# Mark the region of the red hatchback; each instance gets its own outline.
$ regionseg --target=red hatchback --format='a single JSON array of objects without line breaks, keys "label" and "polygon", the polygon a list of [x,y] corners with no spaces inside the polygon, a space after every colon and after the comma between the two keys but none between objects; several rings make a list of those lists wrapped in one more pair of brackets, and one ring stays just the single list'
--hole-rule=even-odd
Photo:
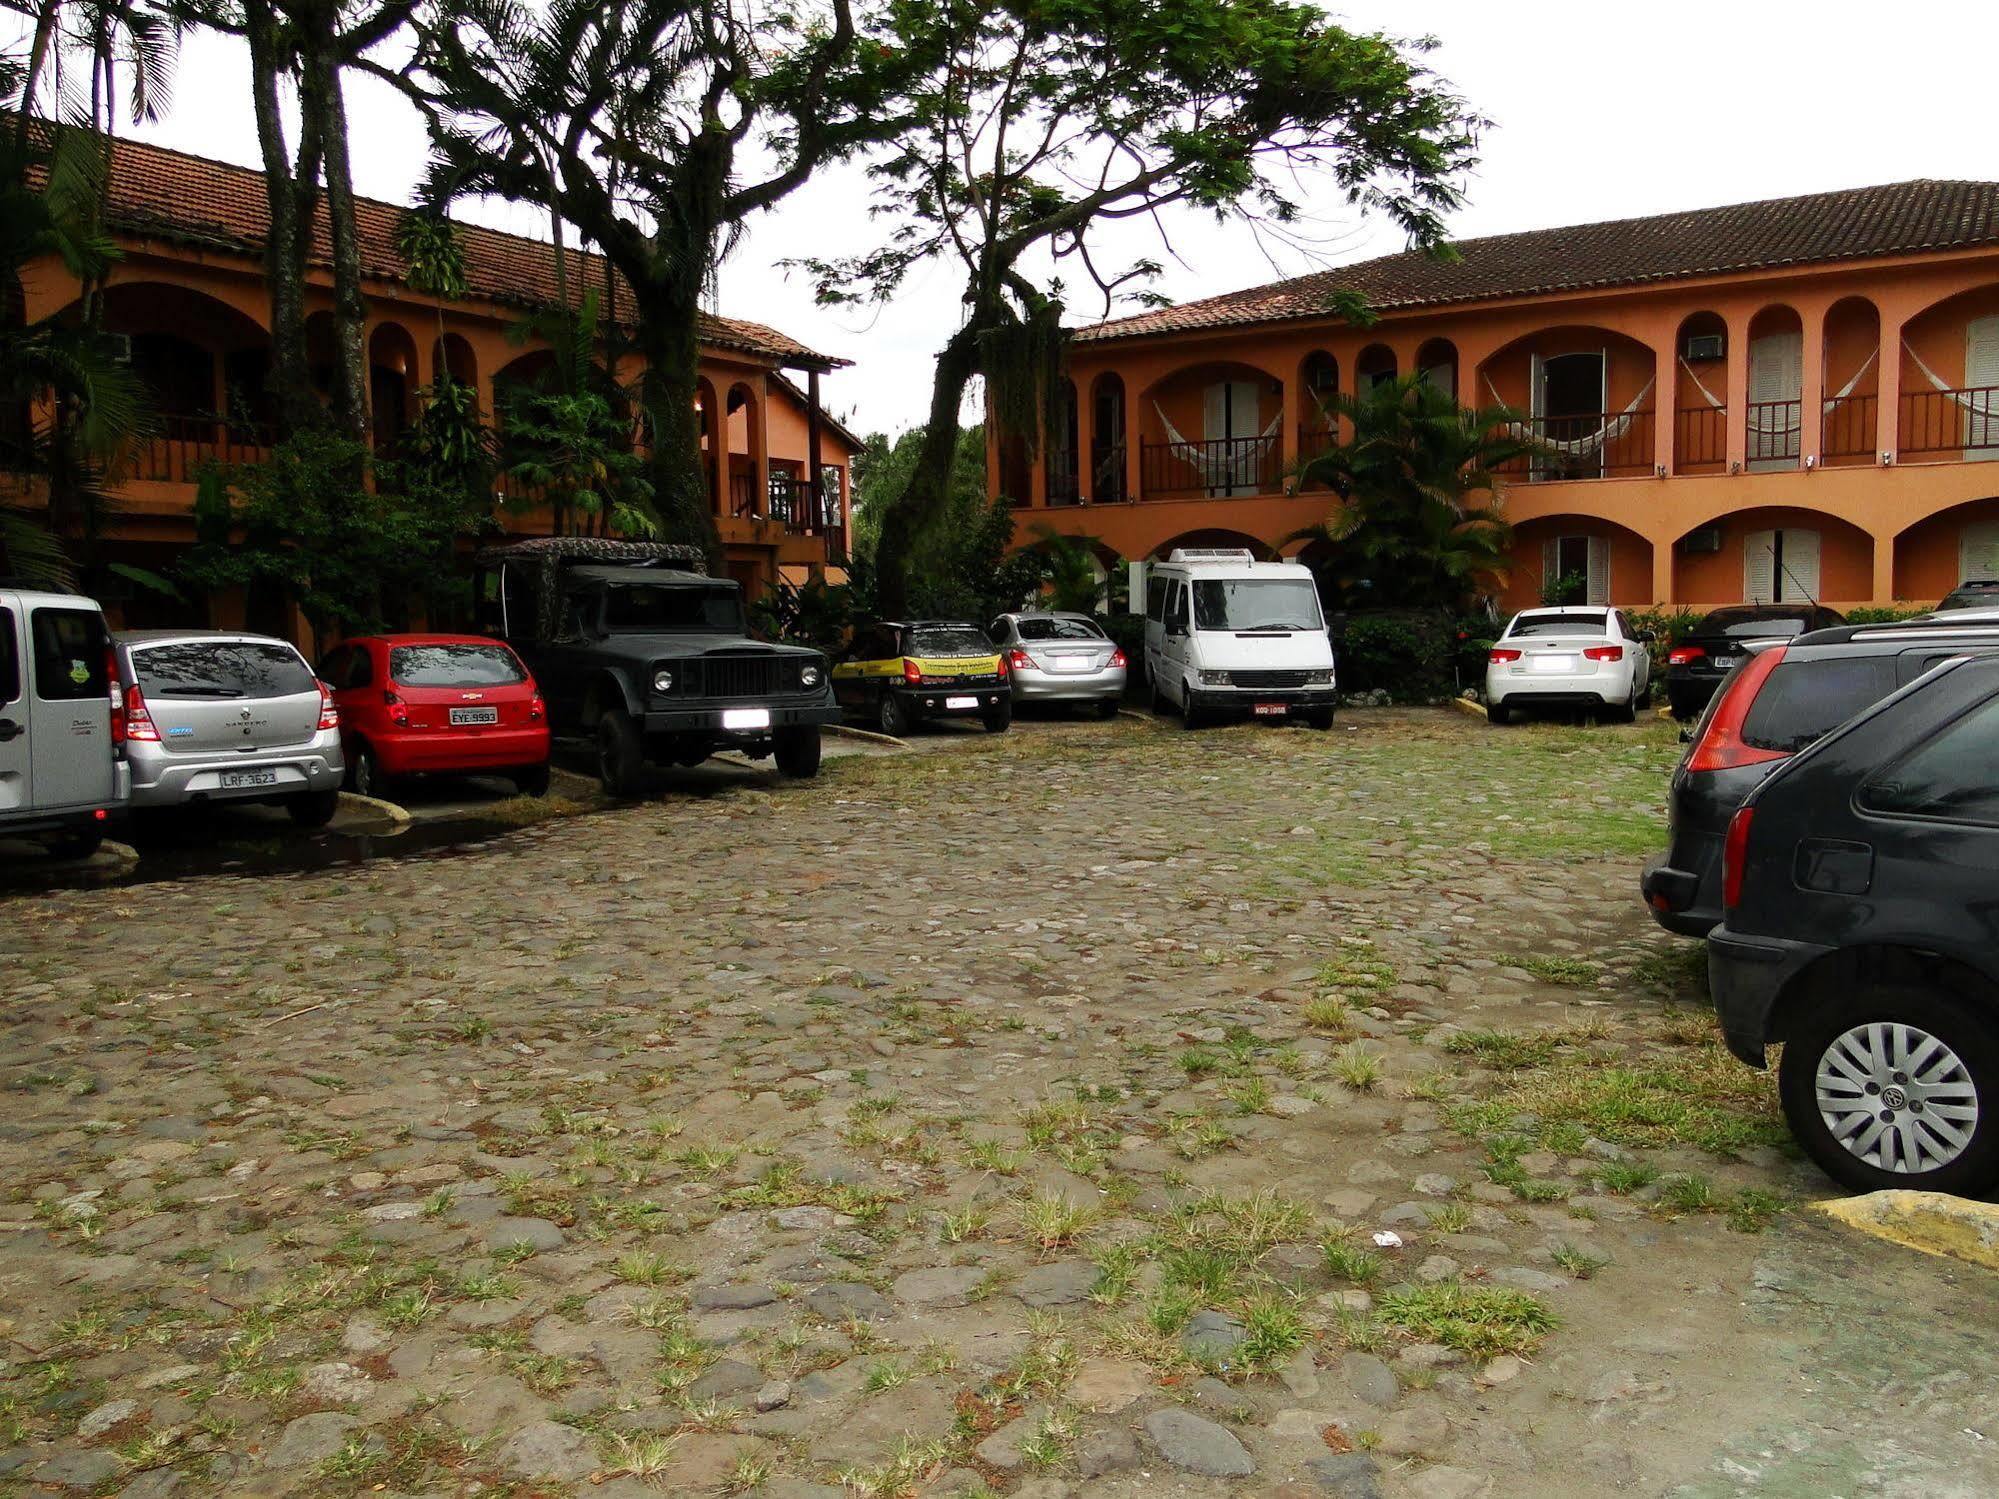
[{"label": "red hatchback", "polygon": [[421,773],[494,774],[511,778],[523,793],[540,796],[548,790],[550,739],[545,704],[533,679],[509,645],[479,636],[409,634],[351,638],[333,649],[320,663],[319,675],[335,690],[351,789],[362,795],[379,795],[390,778]]}]

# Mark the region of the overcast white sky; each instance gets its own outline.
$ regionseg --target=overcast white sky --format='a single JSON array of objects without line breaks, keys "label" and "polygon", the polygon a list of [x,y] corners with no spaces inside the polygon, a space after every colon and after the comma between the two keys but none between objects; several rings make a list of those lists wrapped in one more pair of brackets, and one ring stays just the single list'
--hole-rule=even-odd
[{"label": "overcast white sky", "polygon": [[[1918,7],[1840,0],[1692,0],[1653,7],[1567,0],[1496,6],[1491,0],[1353,0],[1329,8],[1351,27],[1434,34],[1442,42],[1431,64],[1493,122],[1455,234],[1465,237],[1922,177],[1999,178],[1999,131],[1991,69],[1999,50],[1999,5],[1990,0],[1930,0]],[[862,430],[898,430],[923,419],[933,353],[957,318],[959,286],[946,265],[916,279],[892,306],[869,310],[816,308],[809,285],[774,268],[779,259],[866,244],[869,232],[856,173],[833,172],[758,221],[721,273],[721,311],[775,325],[816,348],[857,362],[825,383],[828,404]],[[1330,220],[1313,255],[1285,251],[1276,264],[1241,230],[1218,230],[1210,219],[1180,218],[1161,290],[1181,301],[1401,248],[1393,233],[1378,226]],[[160,143],[249,165],[257,160],[245,65],[234,45],[204,36],[185,46],[172,118],[142,132]],[[388,89],[359,79],[349,88],[358,190],[405,201],[425,161],[424,135],[413,113]],[[503,227],[533,231],[534,221],[503,205],[466,205],[459,212]],[[1159,255],[1155,235],[1134,229],[1130,255]]]}]

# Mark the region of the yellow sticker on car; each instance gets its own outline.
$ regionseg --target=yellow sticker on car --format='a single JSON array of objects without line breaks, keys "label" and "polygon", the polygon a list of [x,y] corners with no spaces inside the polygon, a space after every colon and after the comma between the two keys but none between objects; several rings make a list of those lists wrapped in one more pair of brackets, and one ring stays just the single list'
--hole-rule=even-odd
[{"label": "yellow sticker on car", "polygon": [[997,674],[1000,668],[998,655],[982,657],[962,658],[911,658],[920,673],[927,677],[947,677]]}]

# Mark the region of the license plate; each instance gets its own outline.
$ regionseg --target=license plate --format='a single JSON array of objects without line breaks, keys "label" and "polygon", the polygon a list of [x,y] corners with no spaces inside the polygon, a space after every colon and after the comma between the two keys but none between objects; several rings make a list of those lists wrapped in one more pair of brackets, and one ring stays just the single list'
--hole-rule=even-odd
[{"label": "license plate", "polygon": [[1539,655],[1531,659],[1532,670],[1544,673],[1566,673],[1575,671],[1576,659],[1573,655]]},{"label": "license plate", "polygon": [[771,725],[771,716],[769,708],[736,708],[722,710],[722,728],[730,730],[768,729]]},{"label": "license plate", "polygon": [[1091,658],[1068,657],[1056,657],[1051,660],[1050,667],[1054,672],[1079,672],[1089,670],[1092,664]]},{"label": "license plate", "polygon": [[1712,665],[1719,670],[1728,670],[1734,668],[1742,658],[1738,656],[1716,656],[1712,658]]},{"label": "license plate", "polygon": [[498,724],[498,711],[496,707],[465,707],[449,709],[449,723],[454,726],[483,725]]},{"label": "license plate", "polygon": [[978,708],[979,700],[974,696],[952,696],[945,699],[945,707],[951,710]]},{"label": "license plate", "polygon": [[218,779],[222,789],[236,789],[274,785],[278,783],[278,773],[274,770],[223,772]]},{"label": "license plate", "polygon": [[1253,713],[1258,716],[1285,716],[1288,712],[1288,705],[1281,703],[1256,703],[1253,708]]}]

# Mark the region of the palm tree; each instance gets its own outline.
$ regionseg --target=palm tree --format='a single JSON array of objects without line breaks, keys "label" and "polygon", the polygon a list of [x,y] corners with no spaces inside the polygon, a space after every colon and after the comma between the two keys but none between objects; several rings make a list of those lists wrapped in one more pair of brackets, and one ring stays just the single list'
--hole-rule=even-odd
[{"label": "palm tree", "polygon": [[1336,395],[1327,405],[1328,417],[1342,419],[1351,436],[1304,466],[1299,482],[1325,484],[1340,500],[1326,521],[1285,538],[1321,543],[1329,553],[1321,579],[1341,601],[1412,607],[1459,607],[1474,595],[1504,586],[1511,532],[1495,500],[1501,471],[1541,450],[1524,432],[1519,414],[1506,407],[1463,408],[1449,392],[1418,375],[1383,381],[1364,393]]},{"label": "palm tree", "polygon": [[1045,605],[1053,611],[1095,614],[1109,601],[1110,577],[1098,562],[1095,537],[1066,535],[1042,523],[1032,528],[1038,539],[1036,546],[1045,565]]}]

